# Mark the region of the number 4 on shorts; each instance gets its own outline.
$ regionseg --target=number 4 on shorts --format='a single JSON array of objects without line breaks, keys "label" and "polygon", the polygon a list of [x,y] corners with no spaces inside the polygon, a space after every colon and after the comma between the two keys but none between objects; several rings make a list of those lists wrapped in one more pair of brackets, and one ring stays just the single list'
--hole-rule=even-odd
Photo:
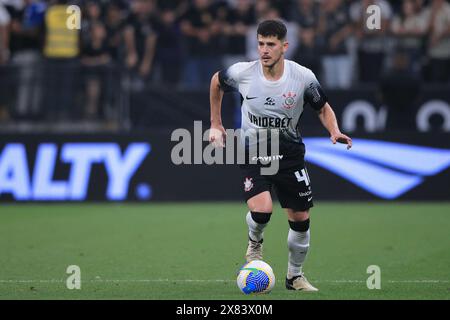
[{"label": "number 4 on shorts", "polygon": [[299,171],[296,171],[295,174],[296,177],[298,182],[300,182],[304,181],[307,187],[308,186],[310,185],[310,181],[308,173],[307,173],[306,169],[302,169],[301,171],[301,175]]}]

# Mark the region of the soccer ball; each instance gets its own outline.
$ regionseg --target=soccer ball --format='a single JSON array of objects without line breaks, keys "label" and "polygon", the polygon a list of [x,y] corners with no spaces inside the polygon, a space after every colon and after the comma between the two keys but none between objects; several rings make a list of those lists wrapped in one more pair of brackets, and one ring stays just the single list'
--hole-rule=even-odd
[{"label": "soccer ball", "polygon": [[261,293],[269,293],[273,289],[275,282],[275,276],[272,269],[269,264],[261,260],[254,260],[241,267],[238,274],[237,279],[237,284],[239,288],[244,294]]}]

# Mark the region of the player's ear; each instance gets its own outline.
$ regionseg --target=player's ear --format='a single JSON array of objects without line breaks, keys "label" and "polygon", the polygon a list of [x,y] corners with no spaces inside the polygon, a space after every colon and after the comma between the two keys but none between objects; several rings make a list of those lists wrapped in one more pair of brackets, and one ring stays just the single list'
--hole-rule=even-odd
[{"label": "player's ear", "polygon": [[287,40],[284,40],[283,45],[283,53],[284,53],[288,50],[289,46],[289,44]]}]

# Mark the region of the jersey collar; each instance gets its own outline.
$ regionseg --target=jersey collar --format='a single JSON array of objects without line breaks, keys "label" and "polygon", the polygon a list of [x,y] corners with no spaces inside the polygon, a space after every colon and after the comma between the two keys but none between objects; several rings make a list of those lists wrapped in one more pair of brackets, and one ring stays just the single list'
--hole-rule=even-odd
[{"label": "jersey collar", "polygon": [[264,75],[263,70],[263,68],[260,60],[258,60],[258,71],[260,79],[267,85],[272,86],[277,86],[284,82],[286,79],[288,75],[289,68],[288,67],[288,62],[285,58],[284,63],[284,68],[283,73],[281,78],[275,81],[268,80]]}]

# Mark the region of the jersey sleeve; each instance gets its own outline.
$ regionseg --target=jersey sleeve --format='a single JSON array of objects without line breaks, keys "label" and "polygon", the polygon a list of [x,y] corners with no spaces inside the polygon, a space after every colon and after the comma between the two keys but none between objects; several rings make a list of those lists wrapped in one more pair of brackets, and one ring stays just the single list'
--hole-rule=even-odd
[{"label": "jersey sleeve", "polygon": [[309,71],[306,77],[306,85],[304,93],[304,101],[310,105],[314,109],[318,111],[324,106],[328,99],[316,77],[312,71]]},{"label": "jersey sleeve", "polygon": [[219,79],[220,87],[226,92],[237,91],[239,88],[240,78],[240,74],[245,67],[246,63],[237,63],[235,64],[230,66],[229,68],[219,71]]}]

